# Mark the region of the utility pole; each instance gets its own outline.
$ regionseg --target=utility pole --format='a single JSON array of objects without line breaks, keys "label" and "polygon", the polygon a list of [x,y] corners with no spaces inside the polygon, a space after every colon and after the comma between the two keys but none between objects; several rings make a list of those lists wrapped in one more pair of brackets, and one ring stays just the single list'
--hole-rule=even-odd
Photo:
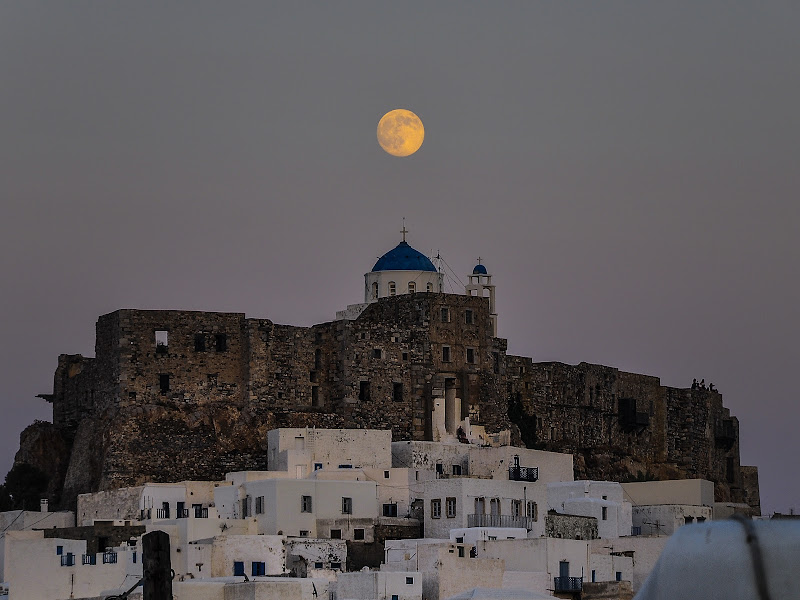
[{"label": "utility pole", "polygon": [[154,531],[143,536],[142,540],[143,546],[143,573],[144,577],[143,590],[143,600],[172,600],[172,581],[173,573],[171,568],[169,535],[162,531]]}]

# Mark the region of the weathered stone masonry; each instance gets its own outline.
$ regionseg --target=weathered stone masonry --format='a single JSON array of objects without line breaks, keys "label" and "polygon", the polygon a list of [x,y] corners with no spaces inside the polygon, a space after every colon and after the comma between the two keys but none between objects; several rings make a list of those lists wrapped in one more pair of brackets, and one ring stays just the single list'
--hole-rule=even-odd
[{"label": "weathered stone masonry", "polygon": [[451,394],[462,399],[461,416],[493,433],[511,427],[514,437],[533,447],[576,453],[576,476],[624,481],[640,472],[657,477],[704,477],[715,481],[718,500],[747,500],[739,464],[738,425],[715,392],[666,388],[655,378],[590,364],[535,363],[529,358],[506,355],[506,340],[493,337],[487,298],[449,294],[417,293],[385,298],[371,304],[355,320],[339,320],[308,327],[281,326],[266,319],[250,319],[239,313],[120,310],[98,318],[95,358],[60,355],[52,394],[42,396],[54,403],[52,432],[41,422],[23,433],[19,460],[34,461],[47,453],[36,446],[56,437],[66,450],[57,468],[50,466],[52,499],[69,506],[78,493],[158,481],[221,478],[227,470],[266,468],[266,431],[281,426],[392,428],[394,440],[431,440],[433,399]]}]

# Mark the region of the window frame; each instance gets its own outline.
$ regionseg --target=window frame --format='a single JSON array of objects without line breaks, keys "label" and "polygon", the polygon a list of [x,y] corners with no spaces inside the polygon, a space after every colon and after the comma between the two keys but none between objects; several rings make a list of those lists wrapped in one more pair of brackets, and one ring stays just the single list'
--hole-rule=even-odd
[{"label": "window frame", "polygon": [[431,519],[440,519],[442,514],[442,503],[440,498],[435,499],[431,499],[430,503],[431,511]]},{"label": "window frame", "polygon": [[351,515],[353,514],[353,501],[352,497],[342,497],[341,510],[342,508],[342,514],[346,514]]},{"label": "window frame", "polygon": [[446,514],[446,518],[455,518],[457,515],[457,501],[456,497],[447,497],[445,502]]},{"label": "window frame", "polygon": [[301,513],[313,513],[313,500],[312,496],[308,495],[301,495]]}]

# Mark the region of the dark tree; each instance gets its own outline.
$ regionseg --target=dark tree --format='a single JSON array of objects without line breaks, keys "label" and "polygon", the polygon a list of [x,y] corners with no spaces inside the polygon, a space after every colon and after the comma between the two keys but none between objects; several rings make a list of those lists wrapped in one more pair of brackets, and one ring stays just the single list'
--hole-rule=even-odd
[{"label": "dark tree", "polygon": [[37,468],[26,463],[14,465],[5,478],[4,493],[0,494],[0,503],[2,503],[4,494],[9,498],[12,509],[36,510],[39,506],[40,499],[46,497],[49,480],[48,476]]}]

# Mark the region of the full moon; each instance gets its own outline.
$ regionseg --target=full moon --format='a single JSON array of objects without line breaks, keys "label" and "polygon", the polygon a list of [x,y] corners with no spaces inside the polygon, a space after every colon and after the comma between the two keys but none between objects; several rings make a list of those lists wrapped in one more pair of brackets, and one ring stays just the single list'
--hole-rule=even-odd
[{"label": "full moon", "polygon": [[396,109],[387,113],[380,119],[377,129],[377,138],[380,145],[386,152],[394,156],[403,157],[413,154],[421,147],[424,139],[424,127],[422,122],[416,114],[406,109]]}]

